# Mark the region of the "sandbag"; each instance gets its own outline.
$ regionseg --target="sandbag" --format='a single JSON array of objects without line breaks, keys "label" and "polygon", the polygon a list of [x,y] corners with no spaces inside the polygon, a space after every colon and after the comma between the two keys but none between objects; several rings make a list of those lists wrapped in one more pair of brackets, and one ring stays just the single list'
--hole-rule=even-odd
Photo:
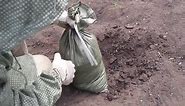
[{"label": "sandbag", "polygon": [[86,5],[81,3],[78,3],[68,9],[68,14],[70,18],[75,20],[76,24],[72,27],[68,27],[64,32],[60,40],[59,50],[63,59],[70,60],[75,64],[76,71],[75,76],[73,83],[74,86],[80,89],[89,91],[97,93],[108,90],[107,89],[107,80],[104,63],[103,62],[102,57],[96,37],[94,35],[87,32],[84,29],[94,22],[96,20],[96,16],[93,10]]}]

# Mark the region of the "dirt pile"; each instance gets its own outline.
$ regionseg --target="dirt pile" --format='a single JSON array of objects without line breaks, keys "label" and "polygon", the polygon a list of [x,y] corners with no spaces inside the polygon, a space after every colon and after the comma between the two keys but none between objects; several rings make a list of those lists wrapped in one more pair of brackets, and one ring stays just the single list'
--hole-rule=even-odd
[{"label": "dirt pile", "polygon": [[131,86],[135,86],[140,85],[149,80],[152,75],[155,74],[156,71],[160,71],[162,54],[168,54],[170,53],[166,50],[170,47],[167,40],[166,36],[157,34],[153,31],[149,31],[141,28],[131,31],[124,28],[122,28],[118,26],[114,26],[106,33],[104,34],[104,38],[100,43],[100,48],[102,49],[102,53],[105,58],[106,63],[108,71],[108,77],[110,93],[107,97],[110,101],[113,99],[117,98],[122,91],[131,87]]}]

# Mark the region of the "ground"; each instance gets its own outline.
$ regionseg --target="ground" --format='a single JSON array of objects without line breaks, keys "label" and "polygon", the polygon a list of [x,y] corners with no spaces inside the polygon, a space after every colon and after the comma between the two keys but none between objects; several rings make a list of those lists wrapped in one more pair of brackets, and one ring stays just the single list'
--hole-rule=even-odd
[{"label": "ground", "polygon": [[[98,0],[80,0],[83,2],[91,6],[95,10],[98,19],[96,23],[89,27],[87,30],[97,36],[106,67],[108,79],[110,93],[106,94],[94,94],[78,90],[72,87],[64,87],[62,95],[56,106],[176,106],[184,106],[185,102],[185,31],[184,33],[185,25],[185,0]],[[62,35],[63,29],[55,25],[51,25],[28,40],[29,51],[34,54],[43,54],[48,56],[52,59],[53,55],[58,49],[58,41]]]}]

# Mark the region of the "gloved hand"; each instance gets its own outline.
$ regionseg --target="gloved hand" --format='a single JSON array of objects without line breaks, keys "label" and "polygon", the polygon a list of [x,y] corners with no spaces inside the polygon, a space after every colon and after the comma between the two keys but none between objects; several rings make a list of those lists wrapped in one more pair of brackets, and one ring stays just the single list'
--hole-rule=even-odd
[{"label": "gloved hand", "polygon": [[70,61],[61,59],[61,55],[59,53],[55,53],[53,63],[52,62],[53,69],[54,69],[58,70],[62,78],[63,85],[68,85],[73,82],[73,79],[75,75],[74,76],[75,71],[76,71],[74,67],[76,66]]},{"label": "gloved hand", "polygon": [[68,12],[66,11],[64,11],[60,17],[59,16],[58,20],[64,23],[66,23],[72,27],[73,28],[74,28],[75,20],[73,20],[68,16]]}]

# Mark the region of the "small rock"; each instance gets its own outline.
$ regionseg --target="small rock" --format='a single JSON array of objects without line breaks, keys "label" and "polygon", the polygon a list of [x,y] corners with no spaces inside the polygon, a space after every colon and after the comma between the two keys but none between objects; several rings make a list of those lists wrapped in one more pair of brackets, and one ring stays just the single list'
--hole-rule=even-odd
[{"label": "small rock", "polygon": [[142,36],[138,36],[138,40],[141,40],[142,38]]},{"label": "small rock", "polygon": [[148,72],[147,75],[149,77],[153,76],[152,75],[152,72]]},{"label": "small rock", "polygon": [[110,101],[114,100],[113,99],[112,95],[108,94],[107,97],[108,100]]},{"label": "small rock", "polygon": [[159,57],[162,57],[161,53],[159,51],[158,53]]},{"label": "small rock", "polygon": [[129,29],[133,29],[135,27],[132,25],[128,24],[124,26],[126,27],[124,28]]},{"label": "small rock", "polygon": [[148,76],[146,74],[142,74],[139,79],[140,81],[145,82],[148,80]]},{"label": "small rock", "polygon": [[117,79],[118,82],[122,82],[126,81],[122,78]]},{"label": "small rock", "polygon": [[169,58],[169,60],[174,60],[174,58]]},{"label": "small rock", "polygon": [[155,44],[153,45],[158,46],[160,44]]},{"label": "small rock", "polygon": [[178,57],[176,58],[183,59],[183,57],[182,57]]},{"label": "small rock", "polygon": [[118,97],[113,95],[109,93],[108,95],[107,93],[107,99],[110,101],[117,99]]},{"label": "small rock", "polygon": [[111,73],[109,74],[113,74],[116,73],[112,70],[108,71]]},{"label": "small rock", "polygon": [[134,96],[134,94],[132,93],[129,94],[132,96]]},{"label": "small rock", "polygon": [[116,47],[116,48],[120,45],[118,43],[116,44],[112,44],[112,47]]},{"label": "small rock", "polygon": [[165,35],[159,35],[160,38],[164,40],[167,40],[167,36]]},{"label": "small rock", "polygon": [[101,36],[99,36],[98,39],[99,41],[103,41],[105,39],[105,35]]},{"label": "small rock", "polygon": [[133,66],[135,64],[134,61],[135,60],[130,60],[132,59],[126,61],[126,65],[131,66]]},{"label": "small rock", "polygon": [[140,100],[140,102],[143,102],[143,100]]},{"label": "small rock", "polygon": [[182,65],[182,62],[179,62],[178,65]]},{"label": "small rock", "polygon": [[116,25],[111,28],[116,29],[120,26]]},{"label": "small rock", "polygon": [[150,45],[150,48],[153,49],[155,48],[155,45]]},{"label": "small rock", "polygon": [[110,62],[111,64],[117,60],[117,58],[113,56],[110,60]]},{"label": "small rock", "polygon": [[127,41],[130,39],[130,35],[129,34],[125,34],[124,36],[124,40]]}]

